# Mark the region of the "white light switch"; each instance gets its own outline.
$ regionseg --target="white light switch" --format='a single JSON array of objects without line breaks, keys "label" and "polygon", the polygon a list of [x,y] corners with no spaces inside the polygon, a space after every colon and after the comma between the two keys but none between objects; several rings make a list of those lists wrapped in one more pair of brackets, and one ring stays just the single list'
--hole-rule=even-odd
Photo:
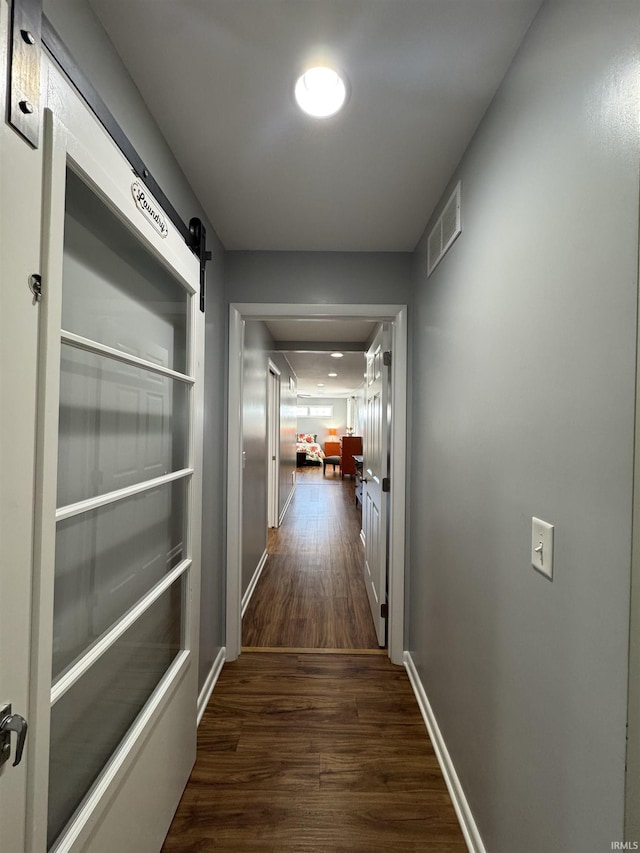
[{"label": "white light switch", "polygon": [[533,516],[532,521],[532,533],[531,558],[532,566],[551,580],[553,579],[553,540],[554,526]]}]

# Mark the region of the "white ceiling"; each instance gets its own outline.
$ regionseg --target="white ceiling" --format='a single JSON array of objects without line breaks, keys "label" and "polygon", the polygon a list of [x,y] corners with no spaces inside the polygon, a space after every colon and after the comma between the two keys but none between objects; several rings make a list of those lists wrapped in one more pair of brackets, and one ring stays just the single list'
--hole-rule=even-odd
[{"label": "white ceiling", "polygon": [[[316,397],[343,397],[352,395],[363,383],[365,366],[364,352],[378,324],[373,321],[342,318],[326,319],[270,319],[265,322],[275,342],[282,343],[298,342],[297,347],[283,351],[297,377],[297,390],[299,394],[310,394]],[[332,358],[331,350],[343,351],[343,358]],[[329,372],[336,372],[338,377],[328,377]],[[350,349],[339,344],[348,344]],[[318,383],[322,383],[324,387],[318,387]]]},{"label": "white ceiling", "polygon": [[[87,0],[97,13],[227,249],[385,251],[412,251],[540,4],[540,0]],[[309,119],[296,108],[292,94],[296,78],[307,66],[323,61],[345,72],[352,92],[343,113],[326,120]]]},{"label": "white ceiling", "polygon": [[[362,352],[345,352],[342,359],[335,359],[325,352],[287,352],[286,356],[297,377],[297,394],[309,394],[315,397],[344,397],[351,396],[364,382],[365,358]],[[334,378],[328,376],[328,372],[335,372],[339,375]],[[318,387],[318,383],[322,383],[324,387]]]}]

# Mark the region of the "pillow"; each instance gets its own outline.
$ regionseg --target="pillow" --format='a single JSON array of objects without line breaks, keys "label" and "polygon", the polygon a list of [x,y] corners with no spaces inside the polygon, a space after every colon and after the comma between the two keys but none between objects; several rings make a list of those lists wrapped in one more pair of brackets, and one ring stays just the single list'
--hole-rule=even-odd
[{"label": "pillow", "polygon": [[308,443],[314,443],[316,438],[316,436],[311,434],[306,434],[304,438],[304,441]]}]

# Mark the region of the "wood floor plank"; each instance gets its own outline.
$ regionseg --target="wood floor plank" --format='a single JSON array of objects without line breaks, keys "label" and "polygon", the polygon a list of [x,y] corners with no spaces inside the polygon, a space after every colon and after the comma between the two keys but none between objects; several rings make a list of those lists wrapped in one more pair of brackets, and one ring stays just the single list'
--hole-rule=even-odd
[{"label": "wood floor plank", "polygon": [[465,853],[466,845],[405,671],[382,656],[285,654],[246,654],[224,667],[199,728],[197,761],[164,846],[165,853],[204,853],[208,851],[279,851],[302,853],[361,853],[431,851],[439,853]]}]

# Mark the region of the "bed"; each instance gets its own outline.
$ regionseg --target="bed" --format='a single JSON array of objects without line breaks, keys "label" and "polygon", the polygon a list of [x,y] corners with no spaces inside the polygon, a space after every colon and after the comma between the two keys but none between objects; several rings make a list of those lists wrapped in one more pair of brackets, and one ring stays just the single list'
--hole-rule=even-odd
[{"label": "bed", "polygon": [[296,448],[297,466],[308,464],[321,464],[325,455],[321,447],[316,441],[317,436],[312,434],[299,433],[297,436]]}]

